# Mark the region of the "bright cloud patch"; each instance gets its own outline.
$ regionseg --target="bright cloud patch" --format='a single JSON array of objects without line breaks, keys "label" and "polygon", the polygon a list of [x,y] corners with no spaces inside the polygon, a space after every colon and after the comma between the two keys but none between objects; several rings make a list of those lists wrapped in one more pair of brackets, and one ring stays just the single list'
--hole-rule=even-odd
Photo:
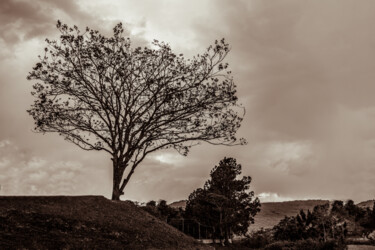
[{"label": "bright cloud patch", "polygon": [[281,197],[276,193],[266,192],[262,192],[264,193],[260,193],[258,196],[262,203],[263,202],[280,202],[293,200],[292,198],[286,197]]},{"label": "bright cloud patch", "polygon": [[157,155],[153,157],[153,158],[161,163],[169,164],[173,165],[182,162],[185,158],[182,156],[177,154],[169,153],[161,153]]}]

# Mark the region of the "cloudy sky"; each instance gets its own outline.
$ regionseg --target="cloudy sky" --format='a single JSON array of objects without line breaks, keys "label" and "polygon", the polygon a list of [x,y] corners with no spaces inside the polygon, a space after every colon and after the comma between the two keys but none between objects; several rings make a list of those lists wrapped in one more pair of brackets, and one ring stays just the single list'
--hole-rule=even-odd
[{"label": "cloudy sky", "polygon": [[152,154],[137,169],[125,191],[125,199],[143,201],[163,199],[170,201],[186,199],[193,190],[203,185],[211,170],[224,156],[235,157],[242,165],[244,174],[253,176],[252,188],[263,201],[299,199],[353,199],[357,202],[375,198],[375,33],[375,1],[323,0],[242,1],[208,0],[204,1],[144,0],[111,1],[107,0],[0,0],[0,195],[76,195],[95,194],[111,197],[111,164],[109,155],[101,152],[85,152],[54,134],[36,134],[32,132],[33,120],[26,112],[33,100],[30,94],[32,83],[25,78],[45,46],[45,38],[59,38],[55,25],[57,20],[83,28],[90,26],[109,36],[115,24],[122,21],[134,45],[147,45],[154,39],[168,42],[175,52],[191,56],[202,52],[217,39],[226,38],[232,48],[228,58],[239,93],[240,100],[246,108],[246,116],[238,135],[247,139],[249,145],[233,147],[201,145],[192,149],[187,158],[171,151]]}]

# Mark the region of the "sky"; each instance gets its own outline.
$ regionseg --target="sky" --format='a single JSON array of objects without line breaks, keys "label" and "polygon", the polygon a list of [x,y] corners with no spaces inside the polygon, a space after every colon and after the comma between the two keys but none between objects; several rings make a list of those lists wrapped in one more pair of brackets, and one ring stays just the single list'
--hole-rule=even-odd
[{"label": "sky", "polygon": [[173,50],[188,57],[201,53],[217,39],[225,38],[232,48],[227,58],[237,87],[239,99],[246,109],[246,115],[237,136],[247,138],[248,145],[232,147],[203,144],[192,148],[188,156],[184,157],[173,151],[160,151],[148,156],[136,170],[126,189],[124,199],[143,201],[164,199],[169,202],[186,199],[193,190],[202,186],[209,177],[210,170],[224,157],[234,157],[242,166],[243,174],[252,176],[251,189],[264,201],[279,201],[299,199],[352,199],[357,202],[375,198],[375,28],[375,2],[370,0],[285,0],[275,1],[253,0],[245,1],[207,0],[203,1],[153,0],[78,0],[0,0],[0,195],[102,195],[111,198],[112,174],[110,156],[104,152],[86,152],[55,134],[39,134],[33,132],[33,121],[26,111],[34,101],[31,92],[33,82],[25,80],[46,45],[45,39],[57,39],[59,34],[56,28],[57,20],[84,29],[88,26],[110,36],[115,25],[121,21],[134,45],[149,46],[153,39],[169,43]]}]

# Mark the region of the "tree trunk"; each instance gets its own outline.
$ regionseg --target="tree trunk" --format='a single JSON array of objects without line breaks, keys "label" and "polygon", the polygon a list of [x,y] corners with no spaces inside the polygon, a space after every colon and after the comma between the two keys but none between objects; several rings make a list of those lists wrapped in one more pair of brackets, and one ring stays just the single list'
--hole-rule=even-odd
[{"label": "tree trunk", "polygon": [[113,159],[113,185],[112,196],[112,200],[120,200],[120,196],[124,194],[120,189],[120,185],[122,177],[122,175],[120,171],[120,167],[118,161],[115,159]]},{"label": "tree trunk", "polygon": [[228,245],[229,244],[229,240],[227,226],[225,226],[224,231],[224,239],[225,245]]},{"label": "tree trunk", "polygon": [[114,183],[112,195],[112,200],[120,200],[121,193],[117,184],[117,188]]},{"label": "tree trunk", "polygon": [[200,223],[198,221],[198,239],[201,239],[200,232]]},{"label": "tree trunk", "polygon": [[225,245],[224,242],[223,232],[222,217],[222,213],[220,210],[220,222],[219,220],[220,224],[220,241],[223,247]]},{"label": "tree trunk", "polygon": [[225,231],[225,241],[226,245],[230,244],[229,240],[230,238],[230,229],[226,224]]}]

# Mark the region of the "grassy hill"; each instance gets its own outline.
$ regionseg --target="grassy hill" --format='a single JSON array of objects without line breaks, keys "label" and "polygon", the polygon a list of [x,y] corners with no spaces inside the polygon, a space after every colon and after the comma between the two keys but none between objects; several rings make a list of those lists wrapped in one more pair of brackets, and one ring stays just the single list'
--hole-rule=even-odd
[{"label": "grassy hill", "polygon": [[271,228],[275,225],[282,219],[286,216],[295,216],[302,209],[306,212],[309,208],[311,212],[315,205],[320,205],[330,202],[327,200],[303,200],[299,201],[271,202],[261,203],[261,210],[255,217],[255,223],[250,226],[250,231],[254,231],[262,228]]},{"label": "grassy hill", "polygon": [[0,249],[104,249],[212,249],[209,247],[198,244],[194,239],[183,234],[174,228],[152,216],[128,201],[112,201],[100,196],[64,196],[20,197],[0,197]]}]

